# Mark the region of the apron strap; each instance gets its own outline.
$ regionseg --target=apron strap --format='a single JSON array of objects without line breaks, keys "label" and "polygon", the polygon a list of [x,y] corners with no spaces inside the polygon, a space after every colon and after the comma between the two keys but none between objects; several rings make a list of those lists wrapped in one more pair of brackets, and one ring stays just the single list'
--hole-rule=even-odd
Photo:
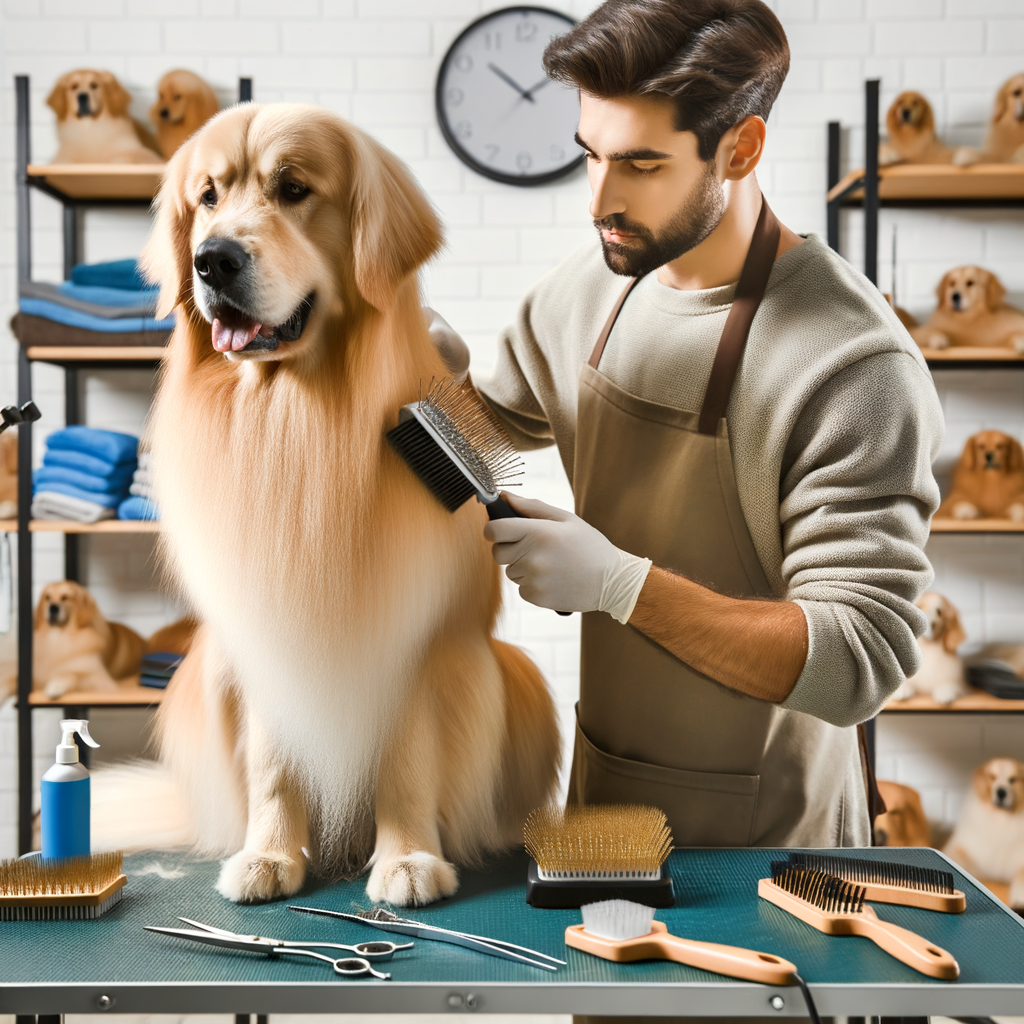
[{"label": "apron strap", "polygon": [[607,319],[587,363],[596,370],[614,325],[625,302],[631,292],[642,278],[636,277],[630,280],[616,302]]},{"label": "apron strap", "polygon": [[734,381],[747,341],[751,324],[766,289],[779,244],[780,225],[763,197],[762,205],[752,239],[737,286],[736,293],[719,342],[698,423],[699,434],[716,435],[719,420],[725,416]]}]

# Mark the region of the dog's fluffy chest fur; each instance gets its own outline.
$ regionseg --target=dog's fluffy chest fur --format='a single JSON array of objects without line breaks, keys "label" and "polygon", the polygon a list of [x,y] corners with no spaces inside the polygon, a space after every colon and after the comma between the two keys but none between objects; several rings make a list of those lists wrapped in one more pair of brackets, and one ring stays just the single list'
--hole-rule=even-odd
[{"label": "dog's fluffy chest fur", "polygon": [[1024,867],[1024,811],[1019,808],[1014,811],[1002,810],[982,801],[973,792],[969,797],[953,839],[969,854],[984,878],[1009,882],[1015,873]]}]

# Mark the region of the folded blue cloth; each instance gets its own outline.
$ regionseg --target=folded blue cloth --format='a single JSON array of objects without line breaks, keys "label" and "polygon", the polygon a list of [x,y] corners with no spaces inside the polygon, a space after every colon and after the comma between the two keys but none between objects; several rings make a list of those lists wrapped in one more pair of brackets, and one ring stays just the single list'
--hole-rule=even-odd
[{"label": "folded blue cloth", "polygon": [[160,520],[159,507],[150,499],[140,496],[132,496],[119,503],[117,511],[117,518],[124,520]]},{"label": "folded blue cloth", "polygon": [[70,280],[76,284],[124,289],[136,291],[151,287],[142,274],[136,259],[125,259],[92,264],[79,264],[73,267]]},{"label": "folded blue cloth", "polygon": [[93,285],[82,285],[72,281],[66,281],[56,286],[57,290],[62,294],[74,299],[103,306],[123,307],[140,306],[155,306],[159,295],[159,289],[150,288],[135,290]]},{"label": "folded blue cloth", "polygon": [[75,450],[52,449],[48,448],[43,456],[43,467],[62,467],[75,470],[81,473],[107,478],[115,474],[125,474],[130,478],[137,463],[130,458],[118,463],[112,463],[107,460]]},{"label": "folded blue cloth", "polygon": [[121,501],[120,495],[108,495],[81,489],[72,485],[63,483],[53,483],[39,489],[39,493],[44,492],[54,492],[65,495],[106,508],[115,509]]},{"label": "folded blue cloth", "polygon": [[69,450],[82,452],[115,464],[137,460],[138,450],[138,438],[127,434],[84,426],[74,425],[53,432],[46,439],[47,448],[54,450]]},{"label": "folded blue cloth", "polygon": [[44,467],[33,473],[34,490],[51,490],[53,484],[63,483],[91,493],[104,494],[124,498],[128,493],[132,476],[130,472],[126,479],[122,471],[115,478],[106,478],[84,473],[63,467]]},{"label": "folded blue cloth", "polygon": [[173,317],[158,320],[151,317],[127,317],[113,318],[98,316],[52,301],[40,298],[21,296],[19,300],[19,310],[27,314],[70,326],[93,331],[111,334],[134,332],[165,332],[173,329],[175,322]]}]

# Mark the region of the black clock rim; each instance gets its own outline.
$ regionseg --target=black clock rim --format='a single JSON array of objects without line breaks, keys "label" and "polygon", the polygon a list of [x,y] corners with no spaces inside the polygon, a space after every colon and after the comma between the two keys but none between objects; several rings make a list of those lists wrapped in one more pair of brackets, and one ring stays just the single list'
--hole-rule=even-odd
[{"label": "black clock rim", "polygon": [[449,46],[438,70],[435,86],[435,113],[442,134],[453,153],[467,166],[482,176],[500,183],[528,187],[542,185],[566,176],[582,164],[587,156],[583,152],[571,162],[556,170],[536,175],[513,175],[491,169],[476,160],[460,146],[449,127],[442,107],[442,84],[454,51],[463,39],[479,25],[497,16],[511,12],[529,12],[549,14],[564,20],[571,26],[578,24],[574,19],[560,11],[536,5],[514,5],[485,13],[468,24]]}]

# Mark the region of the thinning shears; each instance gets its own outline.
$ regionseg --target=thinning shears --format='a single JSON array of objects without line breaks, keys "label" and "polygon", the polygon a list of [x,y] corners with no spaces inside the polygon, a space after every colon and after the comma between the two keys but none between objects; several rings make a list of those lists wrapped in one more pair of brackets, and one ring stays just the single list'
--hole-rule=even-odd
[{"label": "thinning shears", "polygon": [[[376,962],[390,960],[395,952],[412,948],[414,943],[397,944],[389,941],[366,942],[350,945],[329,942],[284,940],[252,935],[243,935],[215,927],[181,916],[179,920],[194,926],[196,930],[145,926],[146,930],[224,948],[266,953],[271,956],[286,954],[310,957],[331,964],[337,974],[349,978],[370,975],[382,980],[389,980],[392,975],[374,970],[370,961]],[[313,951],[316,949],[340,950],[357,954],[350,957],[336,958]]]},{"label": "thinning shears", "polygon": [[360,914],[354,914],[295,905],[291,905],[287,908],[293,911],[339,918],[359,923],[390,932],[459,945],[488,955],[524,963],[556,972],[558,965],[565,966],[566,962],[531,949],[500,940],[442,928],[402,918],[380,907]]}]

